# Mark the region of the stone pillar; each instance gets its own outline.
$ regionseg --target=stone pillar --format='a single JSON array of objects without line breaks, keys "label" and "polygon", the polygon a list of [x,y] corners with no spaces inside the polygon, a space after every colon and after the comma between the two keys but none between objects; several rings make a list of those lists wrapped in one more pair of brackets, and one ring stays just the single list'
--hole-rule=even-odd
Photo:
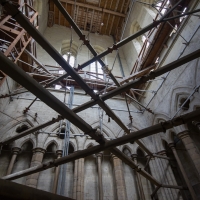
[{"label": "stone pillar", "polygon": [[78,161],[77,172],[76,190],[76,200],[83,200],[84,198],[84,158],[80,158]]},{"label": "stone pillar", "polygon": [[77,184],[78,176],[77,178],[78,174],[78,160],[75,160],[74,165],[74,174],[73,189],[73,199],[76,199],[76,192],[77,188],[76,190],[77,186]]},{"label": "stone pillar", "polygon": [[103,153],[99,152],[101,153],[96,154],[97,158],[97,162],[98,174],[98,185],[99,187],[98,186],[99,190],[99,200],[103,200],[103,192],[102,177],[102,159]]},{"label": "stone pillar", "polygon": [[[152,175],[154,177],[160,182],[162,182],[161,170],[158,163],[158,158],[154,157],[152,158],[151,159],[151,160],[149,164]],[[157,192],[158,199],[167,200],[168,200],[167,197],[166,193],[165,188],[163,188],[161,187]],[[156,187],[155,185],[154,190]]]},{"label": "stone pillar", "polygon": [[192,121],[192,125],[193,123],[198,129],[200,132],[200,122],[198,121]]},{"label": "stone pillar", "polygon": [[177,152],[175,148],[174,143],[170,143],[169,146],[171,149],[177,162],[177,163],[182,174],[187,186],[189,190],[193,200],[197,200],[197,197],[188,178],[186,173],[178,156]]},{"label": "stone pillar", "polygon": [[[59,176],[60,166],[56,166],[58,167],[55,167],[55,173],[54,178],[53,189],[52,193],[56,194],[57,191],[58,181]],[[57,150],[56,152],[57,156],[57,160],[58,159],[62,157],[62,150]]]},{"label": "stone pillar", "polygon": [[177,134],[178,136],[182,141],[188,153],[189,154],[192,161],[193,162],[199,176],[200,179],[200,153],[196,146],[195,145],[189,134],[189,131],[187,130],[183,132]]},{"label": "stone pillar", "polygon": [[[164,172],[166,175],[167,183],[165,184],[173,185],[177,185],[177,182],[176,181],[170,165],[168,160],[164,159],[160,159],[163,164],[164,168]],[[172,189],[168,188],[168,189],[170,192],[172,196],[172,199],[177,199],[179,197],[180,200],[182,199],[182,196],[178,194],[179,192],[180,191],[176,189]],[[159,155],[167,157],[166,150],[162,150],[164,151],[160,151],[159,154]]]},{"label": "stone pillar", "polygon": [[[34,149],[33,150],[33,154],[31,162],[31,166],[29,167],[33,167],[41,164],[43,159],[44,154],[46,150],[45,150],[41,148],[36,148]],[[39,175],[39,171],[38,173],[35,173],[28,176],[26,180],[26,185],[30,187],[37,188],[38,179]]]},{"label": "stone pillar", "polygon": [[[139,195],[140,193],[140,198],[141,200],[145,200],[145,197],[143,188],[140,174],[136,172],[137,181],[138,185]],[[135,164],[138,165],[137,158],[137,154],[132,154],[131,156]]]},{"label": "stone pillar", "polygon": [[119,200],[127,200],[127,196],[125,182],[124,175],[123,171],[122,162],[119,158],[112,154],[111,153],[111,157],[113,162],[113,166],[115,177],[116,188],[117,198]]},{"label": "stone pillar", "polygon": [[12,148],[12,154],[13,152],[12,157],[10,161],[9,166],[10,167],[8,167],[6,175],[7,175],[11,174],[14,166],[14,164],[16,160],[17,156],[21,150],[21,149],[17,147],[13,147],[15,148]]}]

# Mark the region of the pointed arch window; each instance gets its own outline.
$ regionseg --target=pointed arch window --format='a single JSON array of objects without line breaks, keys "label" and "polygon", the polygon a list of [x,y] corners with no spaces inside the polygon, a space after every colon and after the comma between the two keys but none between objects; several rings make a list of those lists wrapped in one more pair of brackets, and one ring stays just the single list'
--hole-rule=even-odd
[{"label": "pointed arch window", "polygon": [[[97,61],[94,62],[90,64],[90,68],[89,69],[91,73],[90,76],[91,79],[104,79],[104,72],[103,72],[101,64]],[[103,48],[99,46],[95,46],[94,48],[97,53],[98,54],[102,53],[104,50]],[[105,57],[101,59],[104,61],[105,63]],[[91,58],[93,57],[91,54]]]}]

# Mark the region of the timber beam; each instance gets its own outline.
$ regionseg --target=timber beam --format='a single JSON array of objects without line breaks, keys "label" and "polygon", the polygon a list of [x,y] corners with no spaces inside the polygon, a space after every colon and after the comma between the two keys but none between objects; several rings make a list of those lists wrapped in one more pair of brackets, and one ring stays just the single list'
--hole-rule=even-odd
[{"label": "timber beam", "polygon": [[107,9],[94,6],[89,4],[77,2],[70,0],[60,0],[60,2],[61,2],[77,6],[81,6],[82,7],[91,9],[102,12],[102,13],[106,13],[111,14],[117,16],[119,16],[125,18],[126,16],[125,14],[118,12]]}]

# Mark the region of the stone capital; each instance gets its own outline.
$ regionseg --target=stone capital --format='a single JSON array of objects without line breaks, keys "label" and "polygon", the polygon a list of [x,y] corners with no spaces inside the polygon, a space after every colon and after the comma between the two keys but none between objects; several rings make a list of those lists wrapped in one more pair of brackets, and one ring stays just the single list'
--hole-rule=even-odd
[{"label": "stone capital", "polygon": [[131,157],[133,159],[137,159],[137,154],[132,154]]},{"label": "stone capital", "polygon": [[178,133],[177,136],[181,139],[183,139],[187,137],[190,137],[189,132],[189,130],[185,130],[185,131]]},{"label": "stone capital", "polygon": [[96,157],[98,157],[102,158],[103,156],[103,152],[100,152],[96,154]]},{"label": "stone capital", "polygon": [[162,150],[158,152],[156,153],[163,156],[166,156],[166,150]]},{"label": "stone capital", "polygon": [[176,148],[175,147],[174,143],[169,143],[168,146],[172,149]]},{"label": "stone capital", "polygon": [[45,149],[38,147],[37,147],[32,150],[34,154],[37,153],[43,153],[43,154],[47,151]]},{"label": "stone capital", "polygon": [[200,123],[199,121],[198,121],[192,121],[192,124],[198,127],[199,129]]},{"label": "stone capital", "polygon": [[62,155],[63,151],[61,150],[57,150],[56,153],[57,157],[62,157]]},{"label": "stone capital", "polygon": [[21,148],[17,147],[13,147],[12,150],[13,154],[18,154],[21,150]]}]

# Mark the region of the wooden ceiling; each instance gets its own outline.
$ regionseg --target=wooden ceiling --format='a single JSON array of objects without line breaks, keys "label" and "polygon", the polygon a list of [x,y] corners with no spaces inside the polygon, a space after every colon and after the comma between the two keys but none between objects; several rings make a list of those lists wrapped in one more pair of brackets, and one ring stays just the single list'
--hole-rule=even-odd
[{"label": "wooden ceiling", "polygon": [[[126,14],[129,8],[130,0],[60,0],[63,6],[71,16],[77,24],[81,30],[88,31],[94,33],[98,33],[104,35],[111,35],[115,36],[118,41],[121,35],[124,19],[125,21]],[[63,16],[54,4],[52,0],[50,3],[49,10],[52,17],[51,18],[53,22],[48,24],[56,24],[64,26],[71,27],[69,23],[65,20]]]}]

